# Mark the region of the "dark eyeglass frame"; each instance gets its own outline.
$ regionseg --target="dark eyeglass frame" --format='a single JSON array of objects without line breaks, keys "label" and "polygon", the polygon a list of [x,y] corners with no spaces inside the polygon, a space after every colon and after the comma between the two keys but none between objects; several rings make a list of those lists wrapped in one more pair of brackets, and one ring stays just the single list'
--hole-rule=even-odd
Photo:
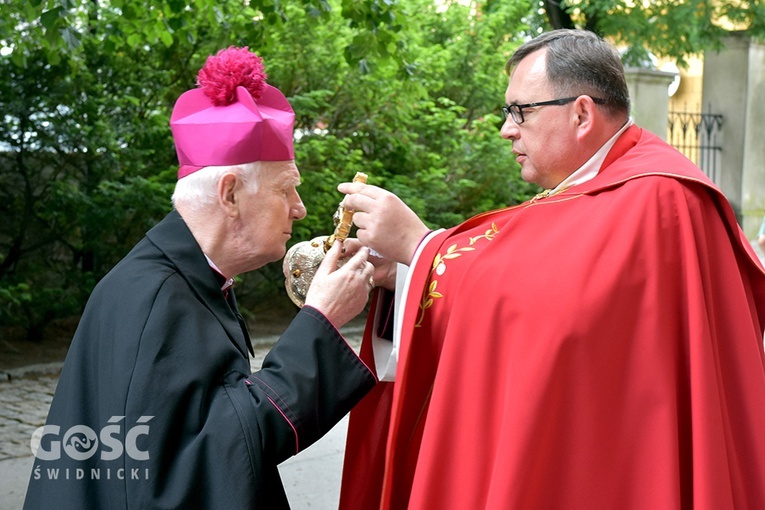
[{"label": "dark eyeglass frame", "polygon": [[[505,105],[501,107],[502,112],[505,120],[510,116],[517,125],[523,124],[525,120],[523,113],[523,109],[551,105],[565,105],[577,99],[581,95],[546,101],[523,104],[517,104]],[[600,98],[588,96],[597,104],[606,104],[606,101]]]}]

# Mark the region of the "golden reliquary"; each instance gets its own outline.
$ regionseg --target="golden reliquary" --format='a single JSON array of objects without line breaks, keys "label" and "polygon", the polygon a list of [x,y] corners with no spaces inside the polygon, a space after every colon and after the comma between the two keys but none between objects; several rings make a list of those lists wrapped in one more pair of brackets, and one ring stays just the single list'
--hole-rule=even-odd
[{"label": "golden reliquary", "polygon": [[[297,243],[288,250],[283,260],[283,271],[285,278],[285,285],[288,296],[299,308],[305,304],[305,298],[314,276],[326,253],[336,240],[344,240],[348,237],[352,224],[353,211],[344,209],[341,202],[333,217],[335,228],[333,235],[315,237],[314,239]],[[358,171],[352,182],[359,182],[366,183],[367,175]]]}]

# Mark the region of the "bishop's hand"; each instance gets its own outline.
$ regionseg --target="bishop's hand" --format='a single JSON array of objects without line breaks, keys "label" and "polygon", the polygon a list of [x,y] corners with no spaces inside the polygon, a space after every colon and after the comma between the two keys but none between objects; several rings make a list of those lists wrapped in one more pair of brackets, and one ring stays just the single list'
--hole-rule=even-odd
[{"label": "bishop's hand", "polygon": [[305,298],[305,305],[313,307],[322,313],[338,329],[363,311],[369,298],[369,293],[374,285],[373,278],[374,266],[368,261],[369,251],[366,247],[360,249],[349,259],[339,267],[343,242],[337,241],[332,246],[317,269]]}]

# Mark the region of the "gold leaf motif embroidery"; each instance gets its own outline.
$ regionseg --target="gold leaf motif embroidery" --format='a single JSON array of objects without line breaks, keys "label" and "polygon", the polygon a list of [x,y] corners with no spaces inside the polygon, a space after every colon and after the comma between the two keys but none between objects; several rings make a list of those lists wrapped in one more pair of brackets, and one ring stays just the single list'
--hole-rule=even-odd
[{"label": "gold leaf motif embroidery", "polygon": [[426,310],[433,306],[436,299],[443,298],[443,293],[436,291],[438,281],[436,277],[442,275],[446,270],[446,261],[455,259],[468,252],[476,251],[476,248],[472,246],[481,239],[492,241],[499,231],[495,223],[492,223],[491,227],[482,235],[469,238],[469,246],[459,247],[456,243],[448,247],[444,254],[438,253],[434,258],[429,276],[431,280],[419,306],[420,312],[415,327],[421,327],[422,323],[424,319]]}]

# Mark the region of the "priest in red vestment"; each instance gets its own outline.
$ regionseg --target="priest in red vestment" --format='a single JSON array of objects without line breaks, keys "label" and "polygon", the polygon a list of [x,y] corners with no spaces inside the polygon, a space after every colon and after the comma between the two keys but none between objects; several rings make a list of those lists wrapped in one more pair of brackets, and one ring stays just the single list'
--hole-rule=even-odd
[{"label": "priest in red vestment", "polygon": [[[341,184],[358,229],[358,240],[382,255],[374,279],[389,290],[378,292],[362,349],[383,380],[351,413],[340,509],[527,509],[712,510],[765,508],[765,357],[762,350],[765,319],[765,271],[742,232],[727,199],[695,165],[656,136],[632,124],[624,72],[615,49],[590,32],[561,30],[546,33],[520,47],[511,59],[502,136],[511,142],[524,179],[547,190],[524,204],[478,215],[453,229],[431,232],[395,195],[371,185]],[[380,324],[393,308],[393,342],[380,338]]]}]

